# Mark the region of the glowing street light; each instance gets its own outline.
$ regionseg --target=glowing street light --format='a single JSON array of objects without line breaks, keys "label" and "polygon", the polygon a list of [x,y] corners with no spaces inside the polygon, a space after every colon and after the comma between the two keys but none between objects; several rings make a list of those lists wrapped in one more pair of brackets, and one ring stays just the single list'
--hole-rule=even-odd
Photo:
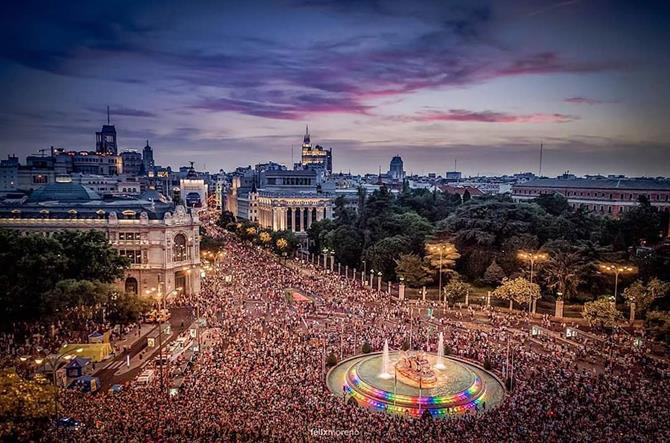
[{"label": "glowing street light", "polygon": [[618,292],[618,283],[619,275],[623,274],[623,275],[636,273],[637,269],[632,266],[610,263],[604,263],[599,265],[600,270],[605,273],[615,275],[614,298],[614,302],[616,306]]},{"label": "glowing street light", "polygon": [[518,252],[517,256],[520,260],[528,262],[530,266],[530,283],[533,283],[534,269],[535,263],[541,263],[546,261],[549,259],[549,255],[545,253],[539,252],[529,252],[523,250]]}]

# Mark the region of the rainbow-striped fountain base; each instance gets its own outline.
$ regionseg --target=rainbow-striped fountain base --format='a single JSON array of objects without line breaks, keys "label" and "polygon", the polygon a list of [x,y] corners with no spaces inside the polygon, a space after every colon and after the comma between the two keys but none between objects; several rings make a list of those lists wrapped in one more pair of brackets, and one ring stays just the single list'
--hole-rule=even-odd
[{"label": "rainbow-striped fountain base", "polygon": [[[422,416],[427,411],[434,417],[455,416],[475,411],[484,412],[495,407],[503,400],[505,393],[502,383],[493,374],[474,364],[454,357],[443,358],[444,369],[434,369],[438,379],[436,386],[430,389],[421,389],[405,384],[396,377],[384,378],[379,376],[383,366],[381,353],[372,353],[353,357],[345,360],[329,371],[326,379],[329,388],[334,394],[347,399],[354,399],[358,405],[372,410],[414,417]],[[392,368],[400,358],[399,352],[392,352],[390,356]],[[426,354],[432,365],[437,364],[437,355]]]}]

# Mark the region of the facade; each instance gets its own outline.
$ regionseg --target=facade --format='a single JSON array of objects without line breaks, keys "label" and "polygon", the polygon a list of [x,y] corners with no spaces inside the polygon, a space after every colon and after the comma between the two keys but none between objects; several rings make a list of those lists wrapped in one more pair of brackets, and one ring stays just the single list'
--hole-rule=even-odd
[{"label": "facade", "polygon": [[302,167],[308,169],[319,169],[328,173],[328,174],[332,174],[332,149],[326,149],[319,145],[314,146],[312,145],[308,128],[306,126],[306,132],[303,139],[301,161]]},{"label": "facade", "polygon": [[204,179],[198,178],[193,167],[193,162],[185,178],[180,179],[180,194],[183,201],[187,207],[207,208],[208,202],[208,187],[205,183]]},{"label": "facade", "polygon": [[154,191],[149,191],[135,199],[127,198],[104,199],[98,194],[84,186],[60,178],[56,182],[35,190],[30,196],[15,200],[4,200],[0,202],[0,228],[50,235],[56,231],[73,229],[102,231],[119,253],[129,258],[131,263],[124,279],[116,283],[123,290],[150,297],[173,296],[182,291],[191,294],[200,293],[199,224],[198,214],[187,212],[183,206],[176,206]]},{"label": "facade", "polygon": [[670,180],[642,179],[632,179],[620,178],[614,179],[596,178],[592,179],[580,178],[538,178],[522,183],[518,183],[512,186],[512,196],[515,201],[531,200],[543,194],[550,194],[559,193],[565,197],[572,208],[582,207],[597,214],[616,216],[637,205],[639,197],[644,196],[648,198],[651,205],[656,206],[665,211],[670,211]]},{"label": "facade", "polygon": [[124,174],[132,176],[136,176],[140,175],[143,169],[143,160],[142,155],[138,152],[134,150],[129,150],[121,153],[122,165],[122,169]]},{"label": "facade", "polygon": [[303,193],[291,194],[263,191],[259,191],[255,199],[255,207],[257,211],[257,221],[261,227],[276,230],[286,230],[298,233],[305,233],[314,222],[326,219],[332,219],[333,199],[328,195],[312,193]]}]

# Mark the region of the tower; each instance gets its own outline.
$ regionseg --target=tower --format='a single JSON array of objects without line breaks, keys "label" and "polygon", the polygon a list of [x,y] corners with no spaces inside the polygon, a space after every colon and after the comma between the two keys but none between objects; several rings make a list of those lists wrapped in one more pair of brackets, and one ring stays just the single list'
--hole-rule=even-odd
[{"label": "tower", "polygon": [[109,107],[107,107],[107,124],[102,126],[102,130],[100,132],[96,132],[96,153],[102,154],[117,155],[117,136],[115,128],[110,122],[110,118]]},{"label": "tower", "polygon": [[146,145],[143,149],[143,155],[142,153],[143,160],[143,164],[145,172],[148,173],[153,170],[155,165],[154,163],[153,152],[152,148],[149,144],[149,142],[147,139]]}]

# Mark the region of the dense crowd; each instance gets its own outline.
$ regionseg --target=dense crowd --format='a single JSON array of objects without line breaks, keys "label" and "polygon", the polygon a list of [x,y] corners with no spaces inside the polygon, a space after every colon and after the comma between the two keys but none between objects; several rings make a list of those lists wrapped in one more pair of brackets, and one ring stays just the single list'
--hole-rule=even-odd
[{"label": "dense crowd", "polygon": [[[84,441],[311,441],[326,440],[391,441],[670,441],[670,394],[667,369],[661,361],[645,360],[644,353],[632,354],[614,343],[594,341],[570,345],[549,336],[532,340],[528,333],[528,317],[485,311],[485,321],[475,323],[473,310],[452,310],[431,320],[424,310],[391,301],[387,295],[363,287],[360,282],[332,274],[306,263],[291,261],[288,265],[262,249],[242,242],[208,224],[209,234],[226,238],[223,257],[209,273],[198,296],[183,296],[174,303],[192,307],[208,320],[207,342],[176,397],[170,397],[155,383],[148,386],[131,385],[122,392],[91,395],[67,393],[62,400],[66,413],[87,425],[78,431],[48,430],[43,440],[73,439]],[[347,404],[327,389],[323,370],[325,358],[331,352],[338,356],[359,353],[364,342],[379,351],[387,338],[391,348],[400,349],[411,335],[414,349],[434,350],[440,330],[451,353],[487,364],[500,374],[510,350],[514,366],[513,388],[499,407],[446,420],[411,419],[373,412]],[[312,303],[290,303],[287,297],[287,287],[315,296]]]}]

